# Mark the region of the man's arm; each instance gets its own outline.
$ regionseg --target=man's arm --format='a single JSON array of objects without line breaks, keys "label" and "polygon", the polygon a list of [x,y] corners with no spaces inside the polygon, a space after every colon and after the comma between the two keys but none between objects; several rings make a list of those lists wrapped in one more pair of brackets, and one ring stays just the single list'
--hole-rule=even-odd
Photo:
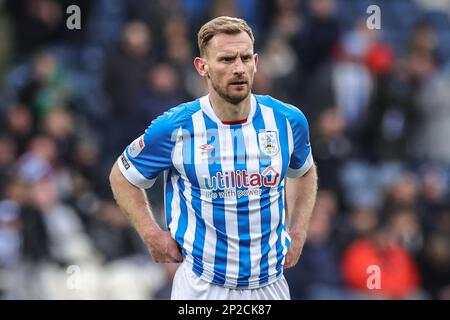
[{"label": "man's arm", "polygon": [[136,187],[129,182],[122,174],[116,161],[111,171],[109,179],[114,197],[119,206],[130,221],[148,248],[150,253],[155,261],[164,263],[181,262],[183,259],[178,245],[175,240],[171,237],[170,233],[162,230],[155,220],[148,204],[148,200],[144,190]]},{"label": "man's arm", "polygon": [[311,168],[302,176],[294,179],[288,178],[286,180],[286,199],[287,205],[286,218],[289,234],[291,238],[291,244],[285,260],[284,268],[289,268],[295,266],[298,261],[306,239],[310,220],[316,199],[317,191],[317,172],[314,163]]}]

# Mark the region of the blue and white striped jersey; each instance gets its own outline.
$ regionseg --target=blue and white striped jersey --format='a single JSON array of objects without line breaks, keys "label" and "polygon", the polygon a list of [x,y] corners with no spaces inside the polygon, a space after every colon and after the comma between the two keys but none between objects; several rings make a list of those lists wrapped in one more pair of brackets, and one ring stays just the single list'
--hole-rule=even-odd
[{"label": "blue and white striped jersey", "polygon": [[285,255],[290,245],[290,240],[286,230],[285,219],[284,177],[296,178],[307,172],[313,163],[309,138],[308,123],[303,113],[296,108],[268,96],[252,95],[251,110],[246,122],[237,124],[223,124],[213,111],[208,96],[172,108],[154,120],[142,136],[129,145],[118,160],[121,172],[131,183],[140,188],[148,188],[152,186],[158,174],[164,171],[165,183],[165,207],[167,224],[173,237],[181,247],[184,258],[190,263],[195,274],[208,282],[232,288],[258,288],[269,284],[281,277]]}]

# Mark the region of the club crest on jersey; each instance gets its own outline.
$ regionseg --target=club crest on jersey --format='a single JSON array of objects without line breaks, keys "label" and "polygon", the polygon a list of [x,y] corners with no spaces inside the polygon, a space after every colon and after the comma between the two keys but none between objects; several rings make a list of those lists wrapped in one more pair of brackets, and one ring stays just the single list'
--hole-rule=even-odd
[{"label": "club crest on jersey", "polygon": [[144,148],[145,146],[144,139],[144,135],[142,135],[136,139],[132,142],[128,148],[128,152],[130,156],[134,158],[137,157]]},{"label": "club crest on jersey", "polygon": [[277,154],[279,150],[278,135],[276,131],[266,131],[264,132],[260,132],[258,133],[260,150],[265,154],[269,156],[273,156]]}]

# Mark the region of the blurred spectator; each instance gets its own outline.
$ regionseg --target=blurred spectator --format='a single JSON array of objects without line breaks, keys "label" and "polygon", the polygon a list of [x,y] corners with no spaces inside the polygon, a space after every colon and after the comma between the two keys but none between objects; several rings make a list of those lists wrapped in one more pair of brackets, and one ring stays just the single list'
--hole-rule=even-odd
[{"label": "blurred spectator", "polygon": [[392,183],[385,188],[386,193],[385,197],[384,210],[387,211],[395,209],[401,207],[413,208],[418,206],[420,200],[418,196],[419,192],[419,182],[417,177],[414,173],[410,172],[404,172],[399,176],[395,178]]},{"label": "blurred spectator", "polygon": [[143,92],[138,96],[136,106],[136,117],[134,124],[143,132],[150,122],[159,115],[166,111],[170,108],[178,105],[186,98],[181,91],[179,77],[177,72],[170,64],[164,63],[158,63],[149,70],[147,78],[147,86]]},{"label": "blurred spectator", "polygon": [[152,56],[152,33],[146,24],[140,21],[132,21],[125,26],[122,37],[122,44],[118,51],[112,55],[105,69],[106,73],[104,83],[106,92],[110,98],[111,108],[111,114],[115,116],[120,116],[132,112],[134,106],[136,94],[141,90],[145,80],[145,74],[150,65]]},{"label": "blurred spectator", "polygon": [[411,62],[407,59],[399,58],[395,64],[392,71],[385,75],[378,77],[376,81],[377,92],[369,107],[368,114],[363,133],[363,139],[368,147],[364,149],[365,153],[371,160],[378,161],[400,161],[412,157],[407,148],[409,141],[414,133],[415,123],[418,117],[417,104],[415,98],[417,87],[416,83],[411,72]]},{"label": "blurred spectator", "polygon": [[418,213],[411,207],[399,207],[387,213],[389,221],[389,227],[393,238],[397,240],[399,244],[415,257],[422,250],[424,238],[423,230],[420,224],[420,218]]},{"label": "blurred spectator", "polygon": [[438,232],[429,235],[426,240],[423,254],[419,260],[420,270],[423,280],[424,289],[428,291],[434,299],[449,300],[450,298],[450,244],[449,233]]},{"label": "blurred spectator", "polygon": [[29,193],[30,191],[30,185],[14,177],[10,177],[6,186],[4,196],[4,203],[8,206],[4,208],[14,212],[17,211],[19,214],[19,219],[17,223],[20,233],[20,240],[21,244],[20,249],[20,261],[35,263],[49,258],[49,249],[48,238],[41,212],[31,204]]},{"label": "blurred spectator", "polygon": [[8,200],[0,201],[0,269],[5,268],[9,269],[17,266],[20,262],[22,241],[20,234],[20,210],[15,202]]},{"label": "blurred spectator", "polygon": [[189,27],[185,18],[180,15],[174,15],[164,22],[164,34],[166,42],[166,48],[168,59],[171,63],[175,65],[179,71],[186,72],[190,70],[191,65],[194,54],[193,49],[190,43]]},{"label": "blurred spectator", "polygon": [[55,108],[46,114],[42,121],[43,126],[42,131],[55,142],[58,155],[58,159],[59,163],[66,163],[71,165],[72,156],[75,143],[75,138],[74,134],[75,126],[74,120],[70,112],[61,108]]},{"label": "blurred spectator", "polygon": [[9,12],[12,14],[15,34],[15,45],[18,56],[29,54],[41,48],[42,46],[47,45],[61,39],[64,31],[65,21],[64,17],[65,11],[61,2],[52,0],[7,0],[6,4]]},{"label": "blurred spectator", "polygon": [[428,23],[423,22],[416,25],[412,33],[410,41],[409,48],[412,52],[427,53],[433,53],[436,49],[438,41],[436,32],[432,26]]},{"label": "blurred spectator", "polygon": [[5,127],[6,131],[11,137],[14,141],[17,147],[17,155],[21,155],[25,151],[28,146],[30,139],[36,134],[36,130],[37,125],[35,120],[31,112],[27,106],[23,105],[17,105],[7,110],[6,115]]},{"label": "blurred spectator", "polygon": [[145,254],[146,250],[141,240],[119,208],[113,201],[108,200],[106,201],[102,201],[94,218],[89,227],[89,233],[97,249],[102,255],[106,262],[108,262],[138,254]]},{"label": "blurred spectator", "polygon": [[450,1],[448,0],[438,0],[434,1],[420,0],[414,0],[417,6],[424,10],[435,11],[440,11],[450,16]]},{"label": "blurred spectator", "polygon": [[369,69],[364,62],[364,58],[367,51],[374,39],[374,33],[367,31],[364,21],[359,20],[356,25],[354,30],[347,34],[343,38],[343,54],[339,60],[334,64],[332,72],[333,86],[336,98],[337,106],[344,118],[347,125],[347,131],[352,141],[358,142],[359,135],[367,115],[368,106],[373,93],[374,85],[372,76]]},{"label": "blurred spectator", "polygon": [[75,211],[71,208],[59,201],[57,194],[55,182],[52,177],[48,177],[35,182],[31,186],[31,200],[33,205],[42,212],[43,219],[49,242],[50,255],[52,260],[64,265],[75,264],[85,261],[96,261],[95,252],[90,239],[87,235],[80,219]]},{"label": "blurred spectator", "polygon": [[21,102],[30,108],[35,118],[39,120],[49,111],[56,107],[61,107],[70,106],[71,102],[70,89],[66,72],[62,66],[58,63],[56,57],[49,52],[41,52],[35,56],[33,67],[33,72],[32,77],[19,93],[19,98]]},{"label": "blurred spectator", "polygon": [[0,135],[0,200],[4,192],[4,187],[5,189],[7,179],[11,176],[11,169],[13,168],[17,155],[17,147],[13,140],[9,137]]},{"label": "blurred spectator", "polygon": [[[343,275],[346,285],[356,293],[369,298],[400,299],[406,299],[421,298],[420,287],[420,274],[417,266],[413,258],[396,240],[387,227],[386,222],[381,222],[369,237],[356,239],[344,252],[342,263],[342,269]],[[371,265],[379,268],[380,284],[380,288],[372,288],[368,285],[371,274]]]},{"label": "blurred spectator", "polygon": [[450,165],[450,147],[447,140],[450,135],[450,128],[447,123],[450,123],[450,92],[448,89],[450,86],[450,76],[448,72],[444,71],[437,72],[435,62],[431,54],[425,54],[421,55],[417,54],[416,59],[417,68],[421,68],[417,72],[424,83],[418,97],[419,111],[416,133],[410,142],[411,152],[423,161],[428,161]]},{"label": "blurred spectator", "polygon": [[341,253],[355,240],[363,237],[367,237],[375,228],[378,225],[380,218],[377,211],[368,207],[358,206],[351,209],[349,213],[339,221],[337,225],[338,238],[337,242]]},{"label": "blurred spectator", "polygon": [[309,0],[309,14],[304,23],[303,29],[300,34],[297,46],[298,53],[302,63],[302,67],[307,77],[314,73],[320,65],[330,59],[336,45],[338,44],[340,35],[340,29],[336,14],[337,4],[335,0]]},{"label": "blurred spectator", "polygon": [[28,150],[17,160],[17,173],[19,178],[28,183],[32,183],[49,176],[54,172],[57,158],[55,142],[48,137],[40,135],[33,138],[30,142]]},{"label": "blurred spectator", "polygon": [[317,164],[322,169],[318,172],[320,184],[322,188],[336,190],[339,194],[341,191],[341,184],[339,180],[339,167],[350,157],[352,150],[352,145],[345,135],[345,131],[346,125],[345,120],[337,108],[332,107],[322,111],[319,115],[317,122],[313,123],[312,128],[312,135],[314,158]]},{"label": "blurred spectator", "polygon": [[448,199],[448,195],[449,187],[446,181],[446,173],[444,168],[441,167],[425,166],[420,173],[421,187],[421,200],[424,204],[426,209],[434,205],[438,205],[444,202]]}]

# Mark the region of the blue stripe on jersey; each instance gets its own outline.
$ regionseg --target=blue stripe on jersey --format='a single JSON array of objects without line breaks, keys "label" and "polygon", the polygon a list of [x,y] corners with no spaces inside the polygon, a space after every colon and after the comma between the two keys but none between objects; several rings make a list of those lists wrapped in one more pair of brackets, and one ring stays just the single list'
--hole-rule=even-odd
[{"label": "blue stripe on jersey", "polygon": [[[226,232],[225,212],[224,199],[219,197],[213,201],[213,223],[216,230],[216,243],[214,263],[214,272],[213,283],[221,285],[224,285],[225,281],[227,264],[228,238]],[[220,144],[217,124],[210,119],[206,114],[203,114],[207,135],[207,144],[214,146],[208,157],[208,168],[211,177],[216,172],[222,172],[222,168],[220,159]]]},{"label": "blue stripe on jersey", "polygon": [[[283,249],[283,245],[281,241],[281,235],[284,228],[285,230],[285,224],[281,223],[283,222],[282,218],[284,213],[284,181],[281,181],[279,186],[277,190],[280,195],[278,199],[279,213],[279,223],[276,230],[277,234],[278,241],[276,242],[277,262],[276,268],[277,272],[277,277],[282,271]],[[286,118],[281,116],[274,109],[274,114],[276,125],[278,129],[279,135],[279,141],[288,141],[288,130],[287,125]],[[281,177],[285,177],[286,172],[288,167],[290,158],[288,146],[283,148],[280,145],[280,150],[282,158],[282,168]]]},{"label": "blue stripe on jersey", "polygon": [[203,273],[203,250],[204,246],[206,229],[204,219],[202,218],[201,201],[201,193],[198,186],[200,184],[192,182],[197,181],[194,154],[195,154],[194,135],[194,126],[192,118],[186,124],[185,130],[191,133],[188,139],[184,141],[183,145],[184,157],[183,155],[185,172],[191,183],[191,204],[194,211],[196,224],[195,235],[192,254],[193,258],[193,272],[199,276]]},{"label": "blue stripe on jersey", "polygon": [[280,195],[278,199],[279,217],[279,222],[276,230],[277,236],[276,248],[277,256],[277,265],[276,263],[277,276],[281,274],[282,270],[283,251],[283,247],[281,235],[284,228],[282,217],[284,208],[284,204],[283,199],[284,199],[283,188],[284,190],[283,184],[280,183],[280,184],[277,189],[277,190],[279,194]]},{"label": "blue stripe on jersey", "polygon": [[172,170],[168,170],[166,179],[164,183],[165,183],[165,203],[166,219],[166,223],[169,230],[171,229],[169,227],[172,220],[172,213],[171,209],[173,198],[173,187],[171,179],[173,174]]},{"label": "blue stripe on jersey", "polygon": [[[178,188],[179,188],[180,206],[180,215],[178,223],[177,230],[175,234],[175,239],[182,249],[183,247],[184,241],[184,236],[187,229],[188,223],[188,216],[185,194],[185,186],[182,178],[179,176],[177,180]],[[182,252],[185,257],[185,253],[186,255],[184,248]]]},{"label": "blue stripe on jersey", "polygon": [[[261,187],[260,211],[261,217],[261,250],[260,273],[260,280],[259,278],[260,286],[268,282],[269,276],[268,272],[269,270],[268,257],[270,249],[269,241],[271,230],[271,222],[270,199],[270,187],[262,186]],[[264,120],[262,115],[254,118],[253,125],[257,134],[258,145],[260,145],[259,136],[259,132],[265,131],[265,125]],[[265,168],[271,165],[270,157],[265,155],[264,153],[260,152],[259,167],[260,165],[260,172],[263,172]]]},{"label": "blue stripe on jersey", "polygon": [[[286,118],[274,110],[274,115],[276,126],[278,129],[279,140],[280,146],[279,145],[282,158],[282,168],[281,177],[285,177],[286,172],[289,164],[290,158],[289,149],[287,145],[283,146],[281,142],[286,142],[287,144],[288,138],[288,130],[287,125]],[[284,184],[280,182],[280,186]]]},{"label": "blue stripe on jersey", "polygon": [[[249,214],[249,200],[248,195],[244,197],[238,198],[237,205],[239,243],[239,276],[237,282],[238,287],[248,287],[251,273],[250,241],[251,239],[250,235]],[[242,130],[242,125],[232,126],[230,126],[232,131],[234,154],[234,168],[235,172],[238,170],[247,170],[246,161],[246,157],[245,142]],[[245,186],[235,191],[241,190],[245,190]],[[238,150],[239,146],[242,150]]]}]

